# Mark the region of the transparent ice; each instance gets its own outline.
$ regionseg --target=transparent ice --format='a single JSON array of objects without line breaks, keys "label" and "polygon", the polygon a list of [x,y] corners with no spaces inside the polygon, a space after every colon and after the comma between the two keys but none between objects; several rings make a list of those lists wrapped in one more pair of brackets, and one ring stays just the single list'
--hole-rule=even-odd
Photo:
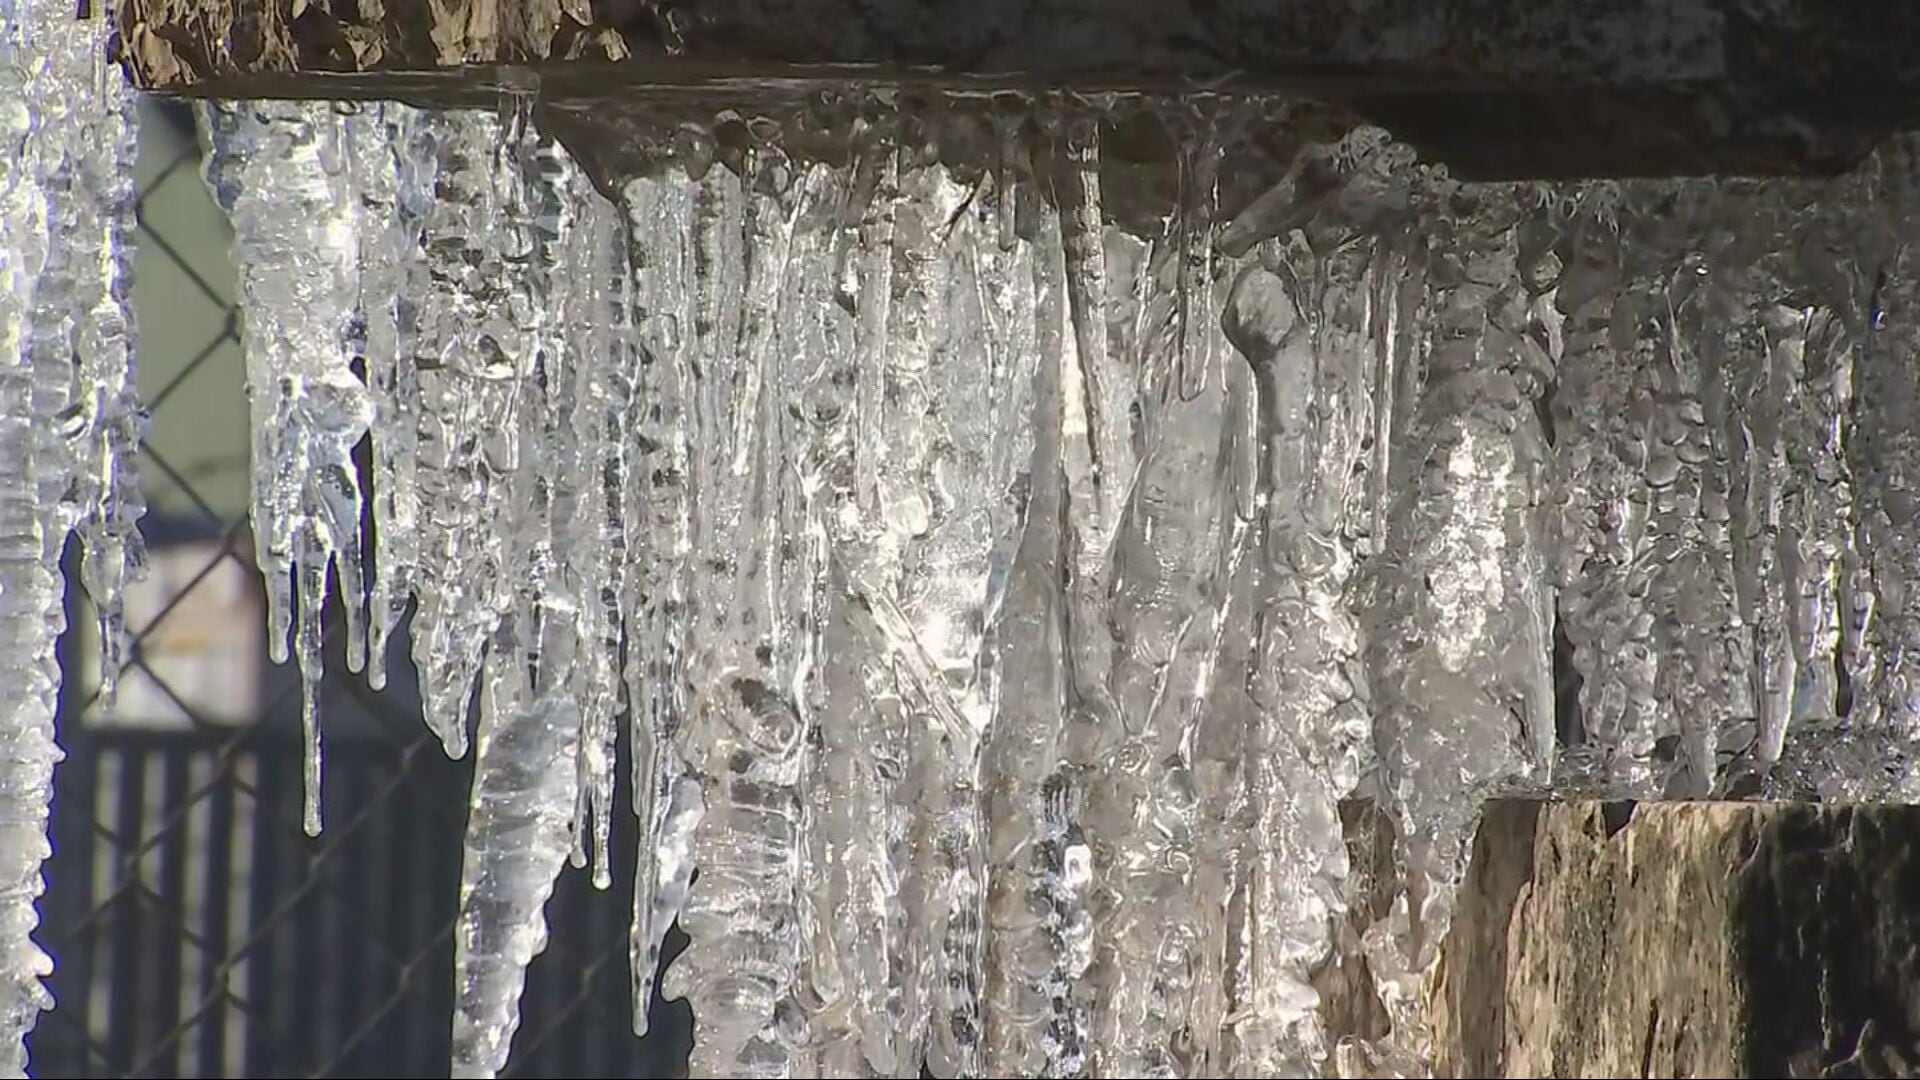
[{"label": "transparent ice", "polygon": [[127,650],[120,598],[122,587],[143,570],[136,522],[143,509],[133,459],[143,420],[132,391],[132,327],[127,305],[131,282],[133,95],[106,65],[107,24],[101,19],[76,20],[70,8],[0,2],[0,671],[0,852],[0,1076],[25,1075],[25,1037],[51,999],[39,980],[52,971],[52,961],[34,942],[53,775],[59,757],[53,726],[61,676],[55,645],[66,624],[61,562],[71,534],[81,540],[80,578],[99,611],[103,695],[111,695]]},{"label": "transparent ice", "polygon": [[[392,103],[250,102],[207,107],[208,182],[235,225],[254,437],[254,532],[277,656],[297,662],[305,692],[308,829],[319,830],[323,614],[338,603],[348,666],[383,684],[407,619],[428,722],[451,755],[476,755],[455,948],[454,1075],[493,1076],[507,1063],[527,967],[547,942],[543,907],[569,861],[604,887],[632,863],[634,1020],[643,1031],[664,933],[677,920],[692,939],[663,988],[693,1001],[698,1076],[1289,1076],[1422,1069],[1420,984],[1445,933],[1481,802],[1502,794],[1910,799],[1920,719],[1914,401],[1916,195],[1908,145],[1836,180],[1463,184],[1374,129],[1284,141],[1288,102],[1238,97],[903,101],[846,87],[754,108],[670,109],[622,155],[574,155],[543,130],[537,86],[514,84],[491,111],[427,112]],[[80,537],[82,580],[102,614],[107,687],[126,654],[116,596],[140,565],[128,285],[130,94],[103,69],[104,23],[0,0],[0,660],[23,677],[0,682],[0,1000],[9,1075],[19,1074],[49,961],[31,942],[53,762],[64,541]],[[1381,809],[1395,878],[1359,941],[1393,1030],[1364,1045],[1320,1020],[1316,979],[1361,888],[1348,862],[1357,802]],[[608,850],[614,791],[624,770],[640,822],[638,851]]]}]

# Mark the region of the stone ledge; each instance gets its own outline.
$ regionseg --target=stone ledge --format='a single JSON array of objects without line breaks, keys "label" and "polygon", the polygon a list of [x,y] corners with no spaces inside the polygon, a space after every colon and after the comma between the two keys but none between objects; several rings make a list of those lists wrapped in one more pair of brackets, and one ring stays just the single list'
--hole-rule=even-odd
[{"label": "stone ledge", "polygon": [[544,99],[559,103],[630,103],[659,88],[820,77],[939,87],[1154,91],[1200,86],[1294,94],[1330,102],[1387,128],[1461,174],[1485,178],[1835,172],[1852,165],[1890,132],[1920,126],[1920,5],[1875,5],[1870,19],[1844,0],[1451,0],[490,0],[341,0],[118,0],[125,63],[139,86],[158,91],[206,96],[399,97],[427,105],[489,104],[504,79],[538,76]]},{"label": "stone ledge", "polygon": [[1911,1076],[1920,1070],[1920,983],[1912,975],[1920,956],[1920,808],[1723,803],[1623,804],[1498,804],[1491,806],[1476,842],[1475,860],[1430,992],[1441,1076]]}]

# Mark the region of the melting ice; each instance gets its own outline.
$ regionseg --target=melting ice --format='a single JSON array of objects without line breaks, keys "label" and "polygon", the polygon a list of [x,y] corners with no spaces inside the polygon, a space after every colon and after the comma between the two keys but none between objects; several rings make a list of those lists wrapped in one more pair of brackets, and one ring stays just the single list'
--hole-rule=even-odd
[{"label": "melting ice", "polygon": [[[297,662],[305,690],[308,829],[319,830],[321,625],[330,592],[344,610],[348,662],[379,686],[406,613],[429,723],[451,754],[477,758],[456,932],[454,1074],[491,1076],[506,1064],[527,966],[546,944],[543,908],[564,865],[636,866],[632,951],[638,1027],[669,924],[692,936],[664,987],[694,1003],[696,1076],[1285,1076],[1331,1070],[1313,979],[1354,894],[1341,806],[1368,799],[1387,812],[1400,883],[1362,945],[1394,1026],[1368,1069],[1419,1069],[1418,981],[1443,935],[1480,803],[1503,792],[1907,798],[1920,705],[1914,527],[1912,171],[1897,149],[1837,182],[1458,183],[1372,129],[1322,144],[1262,137],[1287,123],[1286,103],[1257,99],[1030,101],[1018,115],[965,100],[911,106],[848,89],[793,107],[669,116],[624,159],[575,158],[540,128],[530,92],[505,92],[497,111],[431,113],[385,104],[241,103],[207,108],[208,182],[235,224],[254,437],[254,533],[277,656]],[[45,843],[64,538],[79,535],[112,666],[122,657],[114,596],[138,566],[127,312],[129,94],[100,71],[101,25],[0,1],[0,653],[25,677],[0,684],[2,1072],[19,1073],[48,961],[29,941]],[[640,850],[608,851],[618,724],[626,725]],[[1578,682],[1554,677],[1558,641]]]}]

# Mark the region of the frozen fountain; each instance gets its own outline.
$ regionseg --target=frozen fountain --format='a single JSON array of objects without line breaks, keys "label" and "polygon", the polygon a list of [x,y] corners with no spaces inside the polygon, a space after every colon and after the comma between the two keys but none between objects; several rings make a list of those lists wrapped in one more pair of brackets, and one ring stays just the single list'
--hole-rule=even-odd
[{"label": "frozen fountain", "polygon": [[[1900,140],[1845,173],[1759,180],[1634,178],[1712,168],[1830,172],[1872,145],[1871,117],[1670,111],[1599,180],[1590,144],[1467,139],[1331,66],[1283,86],[812,75],[751,80],[702,58],[703,15],[652,11],[672,65],[617,101],[583,91],[638,34],[577,3],[528,4],[516,20],[480,3],[421,36],[282,3],[218,24],[214,6],[133,1],[118,16],[125,59],[144,84],[238,98],[204,107],[208,183],[237,230],[254,453],[253,526],[275,653],[306,680],[308,830],[318,832],[324,719],[314,708],[322,609],[332,591],[346,611],[349,660],[377,687],[410,649],[435,733],[476,765],[458,925],[453,1075],[492,1076],[506,1061],[526,966],[545,945],[544,902],[569,861],[607,883],[613,787],[630,782],[642,824],[631,944],[637,1002],[646,1002],[665,929],[677,919],[693,942],[664,978],[694,1005],[698,1076],[1418,1075],[1428,1055],[1421,986],[1446,932],[1482,802],[1493,797],[1912,799],[1920,697],[1904,648],[1920,639],[1914,510],[1915,172]],[[117,589],[139,567],[126,270],[131,93],[107,61],[108,25],[60,4],[0,1],[0,640],[17,679],[0,685],[5,1072],[20,1073],[48,962],[31,943],[52,765],[61,545],[76,533],[111,643]],[[1391,1027],[1369,1038],[1323,1023],[1315,980],[1362,885],[1390,898],[1357,943]],[[1362,883],[1350,865],[1343,806],[1382,810],[1391,874]],[[1434,48],[1418,19],[1379,41]],[[1721,141],[1674,142],[1701,122]]]}]

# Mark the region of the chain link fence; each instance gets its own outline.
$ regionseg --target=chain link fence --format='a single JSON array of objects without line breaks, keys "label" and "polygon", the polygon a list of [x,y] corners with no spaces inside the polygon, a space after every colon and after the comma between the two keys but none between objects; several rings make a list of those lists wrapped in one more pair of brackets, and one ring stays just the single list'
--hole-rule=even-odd
[{"label": "chain link fence", "polygon": [[[67,757],[56,774],[53,837],[40,939],[58,965],[50,983],[58,1003],[30,1038],[34,1074],[42,1077],[445,1076],[448,1070],[454,929],[471,760],[449,761],[424,726],[400,635],[388,688],[377,695],[345,668],[337,611],[330,612],[321,718],[326,731],[325,832],[315,840],[302,833],[298,685],[291,671],[267,663],[263,605],[246,523],[247,435],[228,232],[198,181],[199,149],[187,107],[152,99],[143,102],[137,304],[142,394],[154,418],[140,468],[153,509],[146,527],[154,570],[127,598],[132,660],[113,708],[99,701],[90,618],[71,589],[60,731]],[[581,872],[565,873],[549,909],[552,941],[532,969],[507,1076],[682,1076],[691,1023],[686,1006],[653,1001],[653,1034],[642,1041],[631,1034],[626,942],[635,838],[630,811],[617,813],[615,887],[599,893]]]}]

